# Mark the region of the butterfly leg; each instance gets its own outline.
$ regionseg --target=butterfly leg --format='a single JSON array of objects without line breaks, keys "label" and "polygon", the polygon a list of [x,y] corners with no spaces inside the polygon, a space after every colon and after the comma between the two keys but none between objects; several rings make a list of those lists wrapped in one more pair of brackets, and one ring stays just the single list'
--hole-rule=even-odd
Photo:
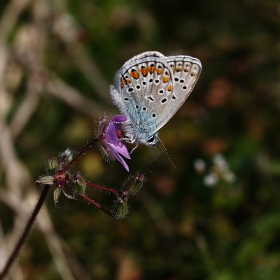
[{"label": "butterfly leg", "polygon": [[136,141],[136,146],[131,150],[130,155],[131,155],[134,150],[138,147],[139,143],[137,142]]},{"label": "butterfly leg", "polygon": [[134,150],[138,147],[139,143],[139,142],[135,140],[135,136],[134,138],[131,134],[130,136],[132,137],[128,138],[130,137],[123,137],[122,140],[126,142],[131,144],[135,143],[137,145],[131,150],[130,155],[131,155]]}]

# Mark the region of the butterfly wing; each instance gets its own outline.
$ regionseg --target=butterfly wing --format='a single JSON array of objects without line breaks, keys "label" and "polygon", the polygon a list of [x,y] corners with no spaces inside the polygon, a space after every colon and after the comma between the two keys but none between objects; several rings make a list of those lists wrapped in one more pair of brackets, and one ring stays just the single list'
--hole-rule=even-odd
[{"label": "butterfly wing", "polygon": [[177,55],[179,56],[170,56],[166,58],[168,64],[172,71],[173,82],[172,95],[169,96],[168,99],[158,120],[158,130],[167,123],[184,103],[192,91],[200,75],[202,67],[200,60],[189,56]]},{"label": "butterfly wing", "polygon": [[148,139],[152,136],[172,117],[185,101],[192,90],[199,76],[201,69],[201,64],[199,60],[186,56],[178,56],[166,57],[162,54],[158,52],[146,52],[132,58],[125,63],[118,72],[116,76],[116,85],[111,87],[110,91],[113,101],[124,115],[128,116],[129,124],[126,128],[126,133],[129,137],[148,145]]},{"label": "butterfly wing", "polygon": [[169,67],[165,58],[160,52],[146,52],[134,57],[125,63],[116,75],[116,86],[111,88],[111,95],[114,102],[119,108],[123,115],[128,116],[129,122],[129,126],[126,127],[126,134],[129,134],[138,141],[146,144],[148,138],[156,133],[158,129],[158,117],[161,113],[161,106],[159,102],[166,103],[168,99],[164,99],[165,93],[171,94],[172,90],[172,77],[171,68]]}]

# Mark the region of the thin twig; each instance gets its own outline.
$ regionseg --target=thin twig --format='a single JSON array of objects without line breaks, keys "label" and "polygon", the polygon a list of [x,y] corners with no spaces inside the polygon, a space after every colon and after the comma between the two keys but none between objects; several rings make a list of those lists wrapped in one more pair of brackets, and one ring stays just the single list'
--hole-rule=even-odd
[{"label": "thin twig", "polygon": [[4,269],[0,275],[0,280],[3,280],[6,275],[8,274],[9,270],[14,262],[19,253],[19,252],[25,241],[40,210],[47,196],[48,192],[50,188],[50,185],[45,185],[43,190],[31,216],[30,217],[20,238],[17,243],[11,255],[10,256]]},{"label": "thin twig", "polygon": [[[99,209],[113,218],[115,217],[109,212],[109,211],[104,208],[99,204],[92,200],[88,197],[86,195],[82,195],[83,198],[95,206],[95,207]],[[0,279],[1,280],[1,277]]]},{"label": "thin twig", "polygon": [[93,144],[94,143],[98,141],[99,140],[95,138],[93,139],[78,152],[78,154],[76,154],[72,160],[64,167],[64,171],[67,171],[72,165],[74,163],[78,160],[78,158],[84,154]]},{"label": "thin twig", "polygon": [[117,194],[118,192],[117,190],[101,186],[91,183],[86,183],[86,186],[94,187],[95,188],[110,192]]}]

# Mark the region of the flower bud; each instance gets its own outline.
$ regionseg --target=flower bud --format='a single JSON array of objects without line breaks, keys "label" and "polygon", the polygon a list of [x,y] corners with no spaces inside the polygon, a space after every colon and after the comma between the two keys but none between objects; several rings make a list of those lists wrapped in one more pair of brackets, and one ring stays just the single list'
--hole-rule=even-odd
[{"label": "flower bud", "polygon": [[56,170],[56,169],[58,166],[58,162],[56,158],[54,157],[52,158],[47,161],[47,167],[48,171],[52,171]]},{"label": "flower bud", "polygon": [[126,217],[128,213],[128,204],[127,206],[128,197],[125,197],[125,199],[120,199],[120,198],[117,200],[114,208],[116,209],[113,211],[113,215],[115,219],[122,219],[126,218]]},{"label": "flower bud", "polygon": [[74,184],[75,191],[77,195],[83,195],[85,194],[86,184],[86,183],[83,177],[78,173],[76,176],[75,180],[73,186]]},{"label": "flower bud", "polygon": [[36,179],[36,183],[38,183],[46,185],[52,185],[54,183],[55,179],[53,176],[44,176],[42,177],[37,180]]},{"label": "flower bud", "polygon": [[135,177],[131,176],[128,179],[124,184],[122,190],[127,193],[128,196],[133,195],[134,195],[139,192],[142,187],[145,180],[145,178],[144,174],[137,173]]},{"label": "flower bud", "polygon": [[61,192],[61,188],[57,187],[57,189],[56,187],[53,193],[54,201],[56,205],[58,202],[58,200],[60,196]]}]

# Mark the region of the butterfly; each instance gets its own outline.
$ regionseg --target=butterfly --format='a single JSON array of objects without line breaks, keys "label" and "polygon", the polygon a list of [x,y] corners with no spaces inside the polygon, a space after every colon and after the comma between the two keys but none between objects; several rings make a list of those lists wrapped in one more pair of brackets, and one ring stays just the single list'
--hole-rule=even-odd
[{"label": "butterfly", "polygon": [[190,94],[194,87],[199,77],[202,67],[200,60],[189,56],[180,55],[174,56],[165,56],[159,52],[155,51],[147,51],[131,58],[117,71],[115,79],[115,84],[110,86],[110,92],[113,102],[119,109],[122,115],[127,116],[127,120],[124,124],[125,137],[124,140],[131,143],[136,143],[136,147],[140,143],[150,146],[155,146],[159,140],[158,134],[158,130],[168,122],[183,104]]}]

